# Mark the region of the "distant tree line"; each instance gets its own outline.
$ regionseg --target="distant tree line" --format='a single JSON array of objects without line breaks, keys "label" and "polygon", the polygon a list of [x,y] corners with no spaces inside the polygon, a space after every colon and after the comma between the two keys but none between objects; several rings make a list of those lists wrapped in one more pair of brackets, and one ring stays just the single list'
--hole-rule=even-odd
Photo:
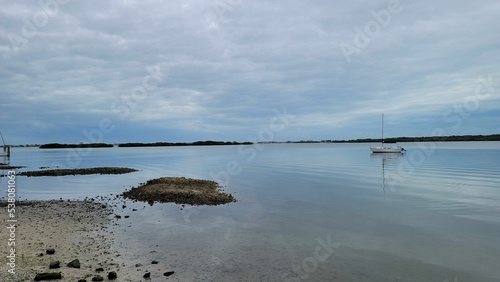
[{"label": "distant tree line", "polygon": [[49,149],[68,148],[103,148],[111,147],[115,146],[112,144],[100,143],[80,144],[66,144],[54,143],[50,143],[48,144],[40,145],[39,148],[42,149]]},{"label": "distant tree line", "polygon": [[[399,142],[434,142],[457,141],[500,141],[500,134],[493,134],[491,135],[463,135],[441,136],[419,137],[401,137],[385,138],[384,142],[388,143]],[[207,141],[185,142],[166,142],[144,143],[123,143],[118,145],[118,147],[150,147],[173,146],[202,146],[225,145],[252,145],[252,142],[220,141],[215,141],[209,140]],[[323,140],[319,141],[313,140],[306,140],[279,142],[272,141],[263,143],[365,143],[382,142],[382,138],[362,138],[364,139],[342,140]],[[100,143],[80,144],[70,144],[50,143],[39,146],[40,149],[73,148],[104,148],[113,147],[113,144]]]},{"label": "distant tree line", "polygon": [[249,142],[240,142],[232,141],[234,142],[226,141],[213,141],[209,140],[207,141],[199,141],[187,143],[185,142],[174,142],[176,143],[166,142],[144,143],[123,143],[118,145],[118,147],[150,147],[171,146],[202,146],[225,145],[250,145],[253,143]]},{"label": "distant tree line", "polygon": [[[500,141],[500,134],[493,134],[491,135],[463,135],[441,136],[419,137],[403,137],[385,138],[384,141],[388,143],[395,142],[427,142],[431,141],[435,142],[456,141]],[[334,143],[361,143],[378,142],[382,142],[381,138],[376,139],[370,138],[364,138],[366,139],[342,140],[324,140],[321,142]]]}]

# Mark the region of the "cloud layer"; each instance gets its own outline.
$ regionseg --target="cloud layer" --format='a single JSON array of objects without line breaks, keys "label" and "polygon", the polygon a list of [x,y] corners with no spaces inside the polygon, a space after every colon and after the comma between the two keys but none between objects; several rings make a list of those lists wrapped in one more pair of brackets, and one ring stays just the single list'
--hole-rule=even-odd
[{"label": "cloud layer", "polygon": [[103,137],[105,142],[152,141],[234,140],[243,141],[268,127],[276,112],[285,110],[293,119],[284,129],[274,134],[275,140],[326,139],[344,139],[378,137],[380,128],[380,113],[386,113],[390,136],[430,136],[437,127],[447,134],[498,134],[500,114],[500,71],[497,64],[500,51],[500,3],[496,1],[358,1],[354,2],[317,0],[276,2],[236,0],[140,1],[85,1],[49,0],[37,2],[1,1],[0,22],[0,129],[12,143],[77,142],[84,140],[83,130],[97,129],[103,120],[111,121],[114,129]]}]

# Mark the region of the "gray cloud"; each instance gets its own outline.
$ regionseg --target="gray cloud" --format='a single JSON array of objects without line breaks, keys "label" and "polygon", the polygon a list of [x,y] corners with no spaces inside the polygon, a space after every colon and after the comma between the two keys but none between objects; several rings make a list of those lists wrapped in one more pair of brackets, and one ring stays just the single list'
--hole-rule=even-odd
[{"label": "gray cloud", "polygon": [[[378,135],[378,116],[385,111],[396,135],[430,135],[435,127],[448,128],[451,134],[485,134],[498,132],[500,72],[496,60],[499,54],[500,4],[495,1],[470,2],[466,1],[359,1],[355,2],[318,0],[277,2],[250,1],[198,0],[167,3],[163,1],[120,2],[84,1],[58,1],[57,9],[45,10],[36,2],[1,1],[0,22],[0,90],[2,101],[0,108],[0,129],[17,143],[56,141],[75,142],[82,139],[82,130],[96,127],[102,118],[110,118],[118,129],[105,137],[111,142],[126,142],[128,135],[136,137],[138,132],[145,133],[143,141],[170,140],[214,139],[245,140],[251,131],[256,133],[268,124],[274,109],[286,108],[295,118],[288,128],[276,135],[276,139],[323,139],[373,137]],[[149,74],[146,67],[162,66],[163,76],[138,102],[128,115],[112,110],[114,103],[127,100]],[[460,128],[451,130],[453,109],[474,95],[480,77],[491,77],[491,95],[483,95],[476,105],[469,104],[467,114]],[[358,50],[347,60],[341,45],[349,44]],[[400,11],[383,18],[392,5],[396,5]],[[356,45],[356,36],[368,38],[365,44]],[[220,3],[236,3],[221,10]]]}]

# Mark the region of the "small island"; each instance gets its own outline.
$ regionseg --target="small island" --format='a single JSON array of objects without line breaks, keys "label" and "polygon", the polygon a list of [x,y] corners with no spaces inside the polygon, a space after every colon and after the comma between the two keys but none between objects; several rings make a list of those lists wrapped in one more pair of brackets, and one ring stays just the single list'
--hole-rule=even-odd
[{"label": "small island", "polygon": [[134,200],[147,202],[152,206],[155,202],[164,203],[172,202],[178,204],[201,205],[218,205],[236,202],[236,199],[231,195],[223,191],[216,181],[204,180],[181,177],[161,177],[163,178],[153,179],[141,184],[141,185],[123,193],[122,197]]}]

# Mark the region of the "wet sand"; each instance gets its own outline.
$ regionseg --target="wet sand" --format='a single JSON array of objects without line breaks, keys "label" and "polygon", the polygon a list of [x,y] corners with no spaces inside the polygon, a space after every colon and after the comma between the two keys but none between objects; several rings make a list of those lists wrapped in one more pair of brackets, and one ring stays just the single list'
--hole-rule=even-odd
[{"label": "wet sand", "polygon": [[[10,251],[7,243],[9,232],[1,232],[0,239],[0,252],[2,256],[0,271],[2,275],[2,281],[33,281],[37,273],[52,272],[61,272],[63,279],[54,281],[77,281],[83,278],[90,282],[94,275],[99,274],[107,280],[108,271],[116,271],[120,277],[120,254],[111,250],[110,237],[107,231],[108,227],[112,222],[112,208],[108,205],[91,201],[30,201],[28,202],[16,202],[15,252],[16,250],[15,275],[8,272],[9,267],[5,260]],[[7,226],[7,208],[4,201],[1,205],[0,222]],[[76,259],[80,260],[81,268],[70,268],[66,264]],[[49,269],[49,264],[59,260],[61,268]],[[46,253],[46,249],[55,249],[55,254],[50,255]],[[95,270],[102,267],[104,271],[99,273]],[[127,281],[122,278],[114,281]]]}]

